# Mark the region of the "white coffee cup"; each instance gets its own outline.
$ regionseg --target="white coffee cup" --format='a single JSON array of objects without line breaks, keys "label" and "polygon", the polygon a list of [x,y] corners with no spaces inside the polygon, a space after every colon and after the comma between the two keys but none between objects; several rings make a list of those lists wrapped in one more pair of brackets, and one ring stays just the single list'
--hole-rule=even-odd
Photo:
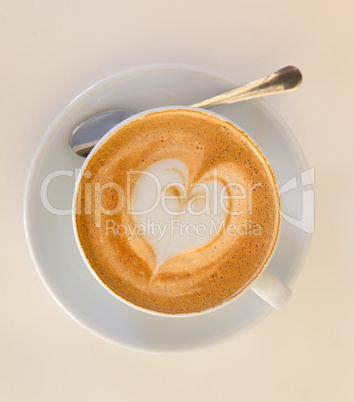
[{"label": "white coffee cup", "polygon": [[176,106],[170,107],[154,108],[135,115],[119,124],[110,130],[97,144],[86,159],[82,167],[75,186],[73,201],[73,226],[75,239],[82,257],[88,268],[105,289],[121,301],[138,310],[156,315],[175,317],[196,316],[214,311],[232,302],[242,295],[246,290],[250,289],[271,306],[276,309],[281,308],[288,300],[291,295],[290,289],[277,278],[268,268],[277,246],[280,235],[280,227],[278,233],[277,240],[267,261],[262,267],[257,277],[245,286],[242,291],[230,299],[214,307],[200,312],[196,312],[173,314],[155,311],[137,305],[125,299],[110,289],[101,279],[92,267],[86,256],[81,244],[78,233],[75,216],[77,194],[80,182],[83,175],[88,164],[105,142],[120,129],[131,122],[155,112],[173,109],[185,109],[198,110],[207,115],[211,115],[227,122],[231,122],[237,128],[236,124],[224,117],[213,112],[184,106]]}]

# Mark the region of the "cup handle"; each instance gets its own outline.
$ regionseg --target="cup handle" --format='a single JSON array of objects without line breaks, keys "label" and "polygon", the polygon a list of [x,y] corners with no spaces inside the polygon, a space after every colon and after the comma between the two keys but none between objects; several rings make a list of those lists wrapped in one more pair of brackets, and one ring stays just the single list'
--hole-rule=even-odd
[{"label": "cup handle", "polygon": [[273,274],[266,268],[261,274],[254,282],[251,286],[252,291],[254,292],[266,302],[274,308],[277,309],[281,308],[289,299],[292,293],[290,289],[285,285]]}]

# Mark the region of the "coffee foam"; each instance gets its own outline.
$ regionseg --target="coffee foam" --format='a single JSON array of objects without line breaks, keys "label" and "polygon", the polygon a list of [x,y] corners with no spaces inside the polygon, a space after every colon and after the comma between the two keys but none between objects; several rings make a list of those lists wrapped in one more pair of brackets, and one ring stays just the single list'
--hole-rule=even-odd
[{"label": "coffee foam", "polygon": [[136,214],[134,221],[143,228],[156,228],[156,230],[148,230],[145,238],[151,246],[155,254],[156,260],[155,267],[150,267],[153,272],[152,279],[156,277],[159,268],[166,262],[177,256],[200,249],[219,237],[214,229],[227,220],[227,212],[230,204],[227,199],[223,209],[218,204],[224,186],[223,182],[216,177],[217,172],[207,172],[198,183],[189,183],[189,171],[186,165],[179,159],[162,159],[151,166],[140,176],[135,186],[132,196],[132,209]]},{"label": "coffee foam", "polygon": [[[85,254],[95,272],[115,293],[137,305],[153,310],[172,313],[201,311],[215,306],[237,294],[255,278],[273,250],[279,227],[279,206],[274,177],[264,157],[250,139],[230,123],[195,110],[171,110],[155,112],[126,125],[104,143],[87,165],[85,171],[91,173],[82,177],[77,205],[85,206],[97,204],[94,189],[114,181],[125,193],[107,187],[100,195],[102,206],[107,211],[113,211],[117,205],[123,206],[115,215],[103,214],[97,223],[97,209],[92,208],[91,213],[76,213],[76,221],[79,238]],[[165,191],[165,207],[177,215],[167,214],[160,202],[151,212],[140,215],[132,214],[152,207],[157,195],[156,184],[154,176]],[[206,228],[204,235],[170,230],[174,220],[179,221],[179,226],[191,224],[195,229],[199,224]],[[151,227],[152,222],[166,228],[166,233],[147,231],[124,233],[124,228]],[[217,230],[224,221],[224,228],[243,228],[241,233],[210,230],[212,224]],[[261,235],[248,234],[256,223],[261,229]],[[227,184],[225,194],[224,209],[220,207],[220,195]],[[204,210],[209,202],[209,213],[193,215]],[[238,212],[231,215],[224,210]],[[173,181],[173,186],[165,187]]]}]

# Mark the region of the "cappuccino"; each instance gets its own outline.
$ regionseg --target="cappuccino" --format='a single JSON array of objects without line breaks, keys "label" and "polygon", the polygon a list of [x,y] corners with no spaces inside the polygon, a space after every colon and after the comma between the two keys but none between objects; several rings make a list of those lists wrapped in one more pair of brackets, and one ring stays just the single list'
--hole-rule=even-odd
[{"label": "cappuccino", "polygon": [[116,295],[137,306],[154,311],[173,314],[199,312],[215,307],[237,295],[257,277],[273,252],[279,229],[279,200],[275,179],[268,162],[254,143],[240,130],[231,123],[209,113],[191,109],[168,109],[151,112],[121,125],[92,152],[83,172],[76,195],[75,210],[75,225],[81,249],[95,274]]}]

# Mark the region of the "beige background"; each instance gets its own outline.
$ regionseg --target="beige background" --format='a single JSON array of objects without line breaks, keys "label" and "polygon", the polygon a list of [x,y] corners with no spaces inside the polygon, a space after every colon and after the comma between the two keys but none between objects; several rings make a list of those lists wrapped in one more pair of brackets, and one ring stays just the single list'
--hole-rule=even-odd
[{"label": "beige background", "polygon": [[[134,401],[312,401],[354,401],[354,300],[353,249],[354,197],[352,167],[349,161],[354,149],[352,124],[354,81],[353,27],[354,3],[350,0],[250,1],[160,0],[120,2],[116,0],[2,0],[0,4],[1,80],[1,186],[0,357],[0,401],[89,401],[105,400]],[[52,299],[38,277],[26,246],[22,218],[24,186],[29,165],[36,147],[52,120],[79,93],[98,80],[129,67],[158,62],[181,62],[208,68],[244,83],[288,64],[298,65],[304,73],[303,87],[296,92],[269,98],[270,102],[293,130],[316,173],[316,228],[308,258],[293,288],[294,296],[288,305],[242,335],[200,350],[176,355],[153,355],[125,350],[97,338],[74,322]]]}]

